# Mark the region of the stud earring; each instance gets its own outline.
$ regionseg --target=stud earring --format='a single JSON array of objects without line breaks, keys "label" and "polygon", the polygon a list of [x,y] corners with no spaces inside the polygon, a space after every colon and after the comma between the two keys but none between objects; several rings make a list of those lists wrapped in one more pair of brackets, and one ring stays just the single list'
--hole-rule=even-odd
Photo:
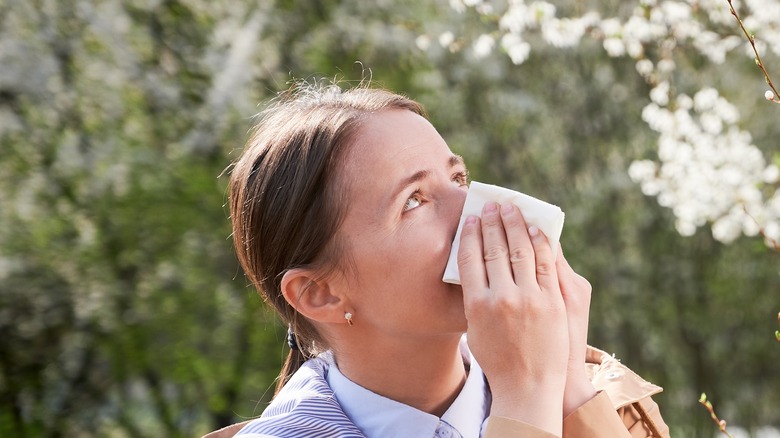
[{"label": "stud earring", "polygon": [[353,323],[352,318],[353,316],[351,312],[345,312],[344,317],[350,327],[351,325],[352,327]]}]

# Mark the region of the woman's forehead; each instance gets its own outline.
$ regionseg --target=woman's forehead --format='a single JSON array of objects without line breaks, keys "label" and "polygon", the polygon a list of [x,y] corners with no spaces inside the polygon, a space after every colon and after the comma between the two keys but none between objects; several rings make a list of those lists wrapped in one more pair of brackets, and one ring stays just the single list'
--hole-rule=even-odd
[{"label": "woman's forehead", "polygon": [[353,142],[347,154],[347,165],[352,164],[356,173],[379,172],[381,176],[387,177],[389,172],[408,170],[409,166],[423,166],[429,159],[431,162],[440,161],[440,157],[453,155],[448,146],[428,120],[417,114],[407,110],[389,110],[370,114],[358,129]]},{"label": "woman's forehead", "polygon": [[398,110],[372,114],[361,127],[347,151],[341,173],[344,183],[341,187],[350,203],[350,216],[382,216],[387,208],[392,210],[394,203],[415,184],[422,184],[431,175],[463,164],[461,157],[454,155],[433,126],[424,118],[410,111]]}]

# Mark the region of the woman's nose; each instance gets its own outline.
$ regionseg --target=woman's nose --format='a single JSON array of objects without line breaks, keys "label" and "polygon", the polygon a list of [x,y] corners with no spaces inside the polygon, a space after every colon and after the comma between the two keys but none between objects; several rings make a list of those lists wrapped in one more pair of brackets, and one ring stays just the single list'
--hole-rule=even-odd
[{"label": "woman's nose", "polygon": [[446,212],[448,223],[448,228],[453,237],[455,235],[465,201],[468,189],[463,187],[453,187],[451,191],[449,192],[447,202]]}]

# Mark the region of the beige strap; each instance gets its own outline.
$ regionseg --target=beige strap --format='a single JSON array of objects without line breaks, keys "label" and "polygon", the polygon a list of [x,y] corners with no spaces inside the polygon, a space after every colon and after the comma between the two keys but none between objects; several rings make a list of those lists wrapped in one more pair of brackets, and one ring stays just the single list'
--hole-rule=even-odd
[{"label": "beige strap", "polygon": [[643,406],[639,402],[635,402],[631,405],[636,409],[643,421],[651,431],[652,437],[663,438],[657,426],[653,420],[646,412]]}]

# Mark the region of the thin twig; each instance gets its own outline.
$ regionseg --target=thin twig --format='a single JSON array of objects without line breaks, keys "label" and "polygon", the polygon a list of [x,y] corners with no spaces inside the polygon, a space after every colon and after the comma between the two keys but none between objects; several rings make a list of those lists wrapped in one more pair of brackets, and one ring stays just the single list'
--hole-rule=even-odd
[{"label": "thin twig", "polygon": [[[780,330],[776,330],[775,333],[776,339],[779,343],[780,341]],[[780,325],[780,312],[778,312],[777,321],[778,321],[778,325]]]},{"label": "thin twig", "polygon": [[765,230],[756,218],[748,211],[747,207],[743,202],[742,207],[745,215],[752,219],[758,228],[758,232],[763,238],[766,244],[776,252],[780,253],[780,245],[777,240],[771,237],[766,234]]},{"label": "thin twig", "polygon": [[708,401],[705,393],[702,393],[698,403],[702,404],[708,410],[713,420],[718,426],[720,431],[725,435],[730,438],[735,438],[727,432],[726,427],[726,421],[719,418],[714,411],[712,404]]},{"label": "thin twig", "polygon": [[756,56],[755,61],[757,65],[761,70],[765,76],[765,80],[773,92],[772,99],[767,99],[775,103],[780,103],[780,96],[771,79],[757,50],[755,42],[755,36],[748,33],[741,19],[735,9],[731,0],[727,0],[729,5],[731,14],[735,17],[743,33],[747,37]]}]

